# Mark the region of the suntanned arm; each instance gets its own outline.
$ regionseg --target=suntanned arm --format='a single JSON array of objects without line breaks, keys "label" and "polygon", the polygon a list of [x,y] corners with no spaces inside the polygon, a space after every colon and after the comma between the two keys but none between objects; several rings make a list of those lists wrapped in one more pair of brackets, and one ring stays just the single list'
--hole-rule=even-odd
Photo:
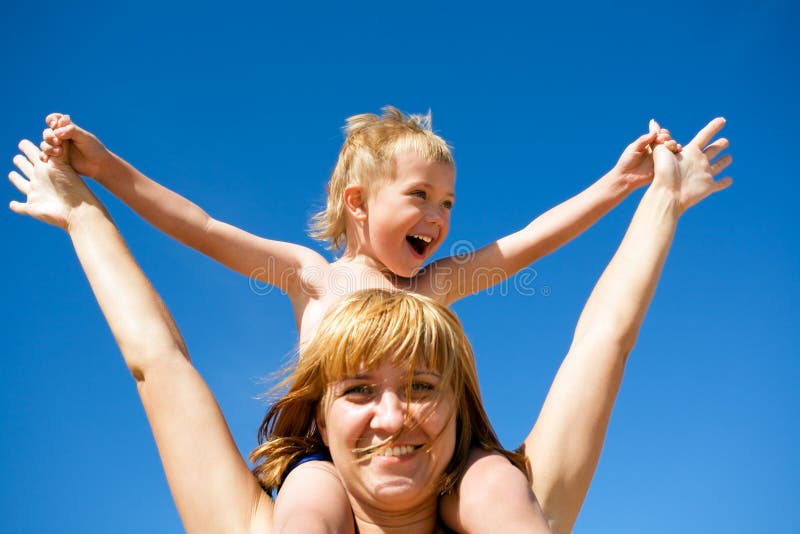
[{"label": "suntanned arm", "polygon": [[46,119],[52,127],[45,130],[43,147],[48,154],[57,154],[61,144],[68,140],[74,144],[70,162],[76,171],[97,181],[155,227],[184,244],[206,255],[239,273],[271,284],[286,292],[295,303],[301,292],[299,273],[309,267],[321,268],[328,264],[324,257],[309,248],[291,243],[265,239],[213,218],[193,202],[150,179],[127,162],[107,149],[95,136],[74,124],[67,115],[51,114]]},{"label": "suntanned arm", "polygon": [[626,148],[616,166],[585,190],[534,219],[527,227],[480,249],[471,258],[459,257],[446,258],[432,264],[424,275],[430,277],[428,282],[419,286],[426,288],[430,286],[438,299],[448,304],[501,282],[542,257],[552,252],[581,234],[622,201],[634,190],[652,180],[652,159],[648,148],[652,142],[667,143],[672,150],[681,150],[669,137],[667,130],[659,130],[655,122],[651,120],[651,130]]},{"label": "suntanned arm", "polygon": [[134,378],[157,444],[173,497],[187,533],[234,533],[269,532],[272,524],[272,502],[262,490],[238,451],[222,414],[211,392],[191,364],[182,338],[169,312],[132,257],[123,240],[104,208],[82,181],[69,167],[53,160],[49,164],[38,160],[38,150],[28,141],[19,145],[28,158],[16,157],[15,162],[29,180],[16,173],[10,175],[11,180],[27,197],[26,203],[12,202],[11,209],[64,228],[68,234],[98,302]]},{"label": "suntanned arm", "polygon": [[558,372],[535,425],[523,446],[533,470],[533,488],[554,533],[570,532],[583,502],[598,462],[611,413],[622,378],[627,357],[633,347],[646,311],[652,298],[672,241],[679,216],[690,206],[709,195],[730,185],[728,178],[715,182],[712,178],[731,161],[727,155],[711,166],[709,162],[728,142],[721,139],[704,152],[700,151],[724,124],[724,120],[716,119],[703,129],[677,159],[666,148],[656,147],[656,175],[653,183],[644,196],[619,248],[597,283],[578,321],[571,347]]}]

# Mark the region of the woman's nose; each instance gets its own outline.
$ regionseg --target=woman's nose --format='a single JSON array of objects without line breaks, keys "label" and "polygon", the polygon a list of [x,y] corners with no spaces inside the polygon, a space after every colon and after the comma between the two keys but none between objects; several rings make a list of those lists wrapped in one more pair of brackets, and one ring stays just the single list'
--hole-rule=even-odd
[{"label": "woman's nose", "polygon": [[400,430],[404,424],[405,416],[405,402],[404,404],[394,391],[385,391],[381,395],[376,404],[370,427],[375,430],[382,430],[388,433],[394,433]]}]

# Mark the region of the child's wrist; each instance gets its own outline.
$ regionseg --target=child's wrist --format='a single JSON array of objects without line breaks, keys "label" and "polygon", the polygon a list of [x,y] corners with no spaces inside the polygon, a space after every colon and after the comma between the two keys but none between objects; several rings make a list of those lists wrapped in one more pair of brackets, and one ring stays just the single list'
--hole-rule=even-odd
[{"label": "child's wrist", "polygon": [[634,182],[628,174],[622,172],[615,166],[601,179],[612,192],[612,194],[624,197],[631,193],[641,185]]},{"label": "child's wrist", "polygon": [[124,168],[124,164],[123,160],[110,151],[106,149],[106,155],[97,165],[95,175],[90,177],[103,185],[117,177],[118,178]]}]

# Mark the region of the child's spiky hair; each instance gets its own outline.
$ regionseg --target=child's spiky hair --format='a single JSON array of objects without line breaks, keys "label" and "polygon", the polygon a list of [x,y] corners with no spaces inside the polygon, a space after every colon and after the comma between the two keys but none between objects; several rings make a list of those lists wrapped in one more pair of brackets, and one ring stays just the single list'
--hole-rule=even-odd
[{"label": "child's spiky hair", "polygon": [[413,150],[426,160],[455,166],[450,148],[444,140],[431,130],[431,111],[424,115],[406,115],[393,106],[387,106],[382,109],[382,115],[368,113],[349,117],[344,128],[346,137],[327,187],[327,207],[313,216],[310,226],[310,235],[317,239],[330,242],[330,247],[335,250],[343,248],[346,244],[346,227],[343,194],[347,186],[357,184],[367,188],[376,183],[394,177],[395,155],[402,150]]}]

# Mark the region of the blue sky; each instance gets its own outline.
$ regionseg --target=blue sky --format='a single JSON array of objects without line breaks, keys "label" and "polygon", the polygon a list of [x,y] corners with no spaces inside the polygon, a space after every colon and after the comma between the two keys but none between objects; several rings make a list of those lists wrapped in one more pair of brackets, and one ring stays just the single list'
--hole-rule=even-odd
[{"label": "blue sky", "polygon": [[[0,153],[9,171],[19,138],[38,138],[47,112],[65,111],[153,178],[191,198],[216,217],[262,235],[318,247],[303,233],[308,217],[319,205],[342,138],[340,128],[347,116],[392,104],[411,112],[433,111],[435,129],[453,145],[458,165],[457,201],[450,236],[439,254],[466,240],[479,246],[517,229],[551,206],[576,193],[610,169],[623,149],[655,116],[684,143],[713,116],[726,116],[734,186],[684,215],[657,294],[628,365],[601,462],[574,532],[786,532],[795,528],[800,439],[797,428],[798,316],[797,174],[795,129],[798,122],[798,6],[788,1],[689,3],[493,3],[474,8],[457,2],[347,5],[177,2],[8,4],[0,23],[3,126],[0,130]],[[63,232],[7,211],[0,213],[4,246],[0,374],[0,532],[182,532],[135,389]],[[254,398],[267,387],[259,380],[282,365],[297,336],[287,298],[253,291],[246,280],[162,235],[93,183],[184,333],[196,365],[210,384],[244,453],[252,448],[265,405]],[[584,235],[532,267],[528,296],[513,286],[469,298],[454,306],[474,344],[487,408],[506,446],[515,447],[530,428],[568,344],[582,304],[619,241],[641,194],[636,193]],[[9,183],[5,199],[20,198]]]}]

